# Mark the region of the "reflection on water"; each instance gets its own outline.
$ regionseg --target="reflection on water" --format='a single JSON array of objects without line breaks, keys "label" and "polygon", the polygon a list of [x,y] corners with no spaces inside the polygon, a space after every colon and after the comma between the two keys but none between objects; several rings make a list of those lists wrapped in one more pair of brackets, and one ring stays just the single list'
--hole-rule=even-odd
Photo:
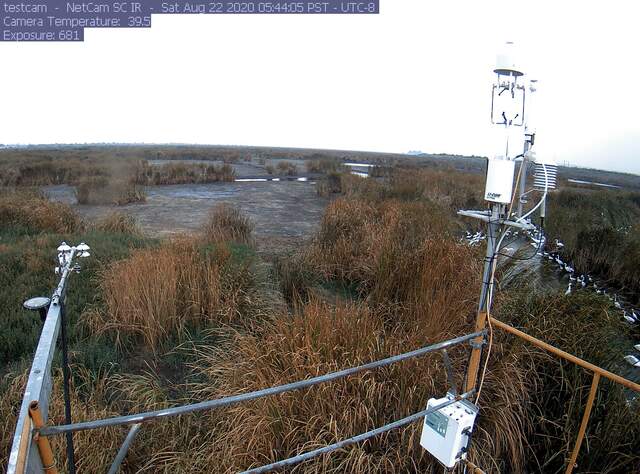
[{"label": "reflection on water", "polygon": [[376,166],[372,164],[360,163],[344,163],[345,166],[352,167],[357,167],[368,168]]},{"label": "reflection on water", "polygon": [[582,180],[572,179],[567,179],[567,181],[571,183],[582,184],[593,185],[603,187],[621,189],[621,187],[620,186],[602,183],[586,181]]}]

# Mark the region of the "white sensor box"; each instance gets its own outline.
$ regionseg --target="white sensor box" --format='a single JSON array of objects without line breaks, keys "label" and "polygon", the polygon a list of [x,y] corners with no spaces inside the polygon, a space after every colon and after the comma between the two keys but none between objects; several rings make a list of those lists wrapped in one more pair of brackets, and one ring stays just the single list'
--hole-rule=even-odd
[{"label": "white sensor box", "polygon": [[[466,400],[461,400],[426,416],[424,420],[420,442],[422,447],[428,451],[441,463],[448,468],[454,467],[458,461],[466,458],[467,447],[478,411],[478,407]],[[445,397],[438,399],[431,398],[428,402],[427,409],[449,402],[455,398],[451,393]]]},{"label": "white sensor box", "polygon": [[498,203],[507,204],[511,202],[512,197],[513,185],[515,166],[515,162],[511,160],[496,158],[488,160],[486,181],[485,194],[485,200]]}]

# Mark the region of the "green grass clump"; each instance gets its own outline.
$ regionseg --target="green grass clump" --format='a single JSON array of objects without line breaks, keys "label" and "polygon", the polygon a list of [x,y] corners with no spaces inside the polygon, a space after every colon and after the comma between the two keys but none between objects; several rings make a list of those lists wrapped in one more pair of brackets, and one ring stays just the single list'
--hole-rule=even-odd
[{"label": "green grass clump", "polygon": [[552,238],[559,238],[565,245],[564,252],[579,272],[592,273],[606,280],[626,291],[631,299],[637,301],[640,289],[640,192],[598,191],[567,189],[551,195],[549,202],[548,235]]},{"label": "green grass clump", "polygon": [[72,245],[85,242],[91,246],[90,258],[78,260],[83,269],[80,275],[73,274],[67,301],[67,310],[70,322],[72,344],[83,338],[81,327],[76,325],[85,309],[99,302],[97,274],[108,262],[123,258],[133,249],[153,245],[155,241],[142,236],[112,229],[88,228],[69,205],[51,202],[41,195],[28,192],[17,192],[0,195],[0,213],[2,220],[0,231],[0,306],[3,310],[0,320],[0,364],[5,372],[11,364],[17,364],[31,356],[37,344],[41,328],[39,316],[22,308],[23,301],[33,296],[50,296],[59,278],[54,272],[57,261],[57,248],[63,240]]},{"label": "green grass clump", "polygon": [[42,326],[38,315],[22,308],[23,301],[33,296],[50,296],[59,278],[54,273],[54,268],[57,264],[56,249],[62,240],[72,244],[87,242],[91,248],[91,254],[89,258],[78,260],[82,267],[81,273],[72,275],[67,300],[67,312],[69,316],[71,340],[72,344],[83,338],[82,328],[76,325],[85,310],[100,302],[97,277],[99,271],[109,262],[129,255],[130,249],[152,245],[153,241],[143,237],[117,233],[91,231],[68,234],[52,234],[16,237],[6,232],[0,232],[0,238],[5,242],[3,250],[0,254],[0,304],[4,311],[0,320],[0,366],[6,366],[31,356],[37,344]]}]

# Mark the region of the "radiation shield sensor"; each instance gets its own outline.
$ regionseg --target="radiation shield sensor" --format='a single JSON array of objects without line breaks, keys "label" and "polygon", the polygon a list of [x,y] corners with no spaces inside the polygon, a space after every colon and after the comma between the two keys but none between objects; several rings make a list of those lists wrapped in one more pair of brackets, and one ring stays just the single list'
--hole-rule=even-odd
[{"label": "radiation shield sensor", "polygon": [[[448,468],[453,468],[458,461],[465,459],[478,410],[476,406],[467,400],[461,400],[429,414],[424,418],[420,444],[442,464]],[[428,400],[427,409],[435,407],[455,399],[453,393],[448,393],[445,397],[437,399],[433,398]]]},{"label": "radiation shield sensor", "polygon": [[529,151],[528,158],[530,162],[534,163],[535,168],[533,188],[539,191],[551,191],[557,188],[557,183],[558,167],[556,161],[545,155],[539,156],[533,151]]}]

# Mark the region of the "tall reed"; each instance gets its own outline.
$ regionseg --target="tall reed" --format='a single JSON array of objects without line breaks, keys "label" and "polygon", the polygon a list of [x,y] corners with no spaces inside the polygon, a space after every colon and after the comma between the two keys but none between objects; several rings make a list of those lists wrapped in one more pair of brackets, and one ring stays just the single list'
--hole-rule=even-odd
[{"label": "tall reed", "polygon": [[94,313],[90,325],[95,333],[113,334],[118,345],[128,347],[137,339],[142,341],[145,346],[155,351],[170,338],[183,333],[186,329],[239,322],[243,318],[256,316],[255,310],[262,305],[262,298],[258,295],[250,261],[235,261],[228,247],[221,245],[211,250],[201,248],[196,240],[179,240],[160,247],[136,252],[129,258],[115,263],[106,268],[102,274],[102,290],[106,306],[105,310]]},{"label": "tall reed", "polygon": [[214,244],[228,242],[233,242],[248,245],[253,245],[254,241],[253,235],[254,225],[248,216],[235,207],[227,203],[222,203],[214,206],[209,213],[208,218],[203,227],[203,235],[205,242]]}]

